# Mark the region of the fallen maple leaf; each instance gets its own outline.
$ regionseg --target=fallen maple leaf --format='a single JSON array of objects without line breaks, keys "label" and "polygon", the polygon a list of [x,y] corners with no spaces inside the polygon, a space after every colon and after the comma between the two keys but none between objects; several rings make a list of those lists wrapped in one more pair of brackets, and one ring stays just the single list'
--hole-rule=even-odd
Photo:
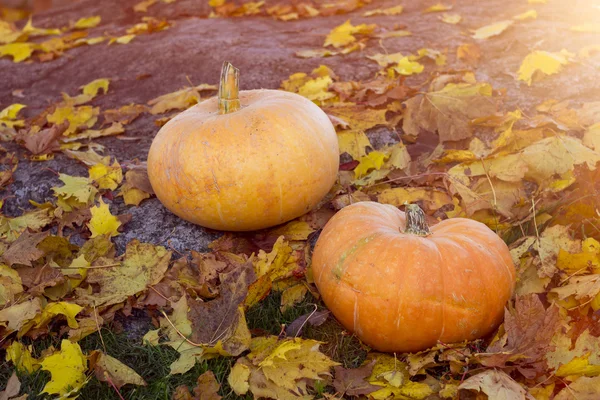
[{"label": "fallen maple leaf", "polygon": [[76,302],[84,305],[95,304],[96,306],[117,304],[125,300],[129,297],[144,291],[148,286],[157,284],[162,278],[168,267],[171,253],[163,247],[140,242],[134,239],[127,244],[123,261],[115,264],[113,259],[99,258],[96,263],[100,268],[90,269],[87,274],[86,283],[98,285],[99,289],[98,293],[91,293],[83,288],[76,288]]},{"label": "fallen maple leaf", "polygon": [[373,361],[357,368],[349,369],[338,366],[334,366],[334,372],[335,378],[333,382],[333,386],[340,395],[355,396],[365,396],[381,388],[371,384],[365,380],[371,375],[375,361],[374,359]]},{"label": "fallen maple leaf", "polygon": [[90,361],[90,369],[94,371],[97,379],[104,382],[109,382],[118,389],[127,384],[146,386],[146,383],[142,377],[137,374],[134,370],[115,358],[95,349],[88,357]]},{"label": "fallen maple leaf", "polygon": [[491,37],[499,35],[503,32],[515,22],[511,20],[505,20],[499,22],[488,25],[473,31],[472,37],[476,39],[487,39]]},{"label": "fallen maple leaf", "polygon": [[121,224],[117,217],[111,214],[108,204],[105,204],[101,197],[99,201],[99,206],[94,205],[90,210],[91,212],[91,220],[87,225],[90,230],[92,238],[101,235],[118,236],[119,234],[118,229]]},{"label": "fallen maple leaf", "polygon": [[457,24],[461,22],[462,18],[463,17],[459,14],[455,13],[444,13],[440,18],[441,21],[450,24]]},{"label": "fallen maple leaf", "polygon": [[[188,300],[189,309],[189,316],[192,326],[192,334],[190,339],[194,342],[213,347],[219,342],[225,342],[231,335],[238,324],[239,318],[238,308],[244,301],[248,292],[248,287],[255,279],[254,271],[249,263],[241,265],[236,265],[234,269],[227,273],[220,274],[221,283],[219,296],[215,299],[207,302],[194,301]],[[237,355],[246,349],[225,345],[225,350],[232,355]]]},{"label": "fallen maple leaf", "polygon": [[103,163],[98,163],[94,165],[89,169],[89,173],[90,179],[97,184],[99,189],[115,190],[122,181],[123,180],[123,176],[121,167],[117,161],[115,160],[113,164],[109,166]]},{"label": "fallen maple leaf", "polygon": [[530,394],[520,385],[504,372],[497,370],[487,370],[469,378],[460,384],[458,390],[473,390],[487,394],[490,398],[505,399],[520,399],[535,400],[535,398]]},{"label": "fallen maple leaf", "polygon": [[38,155],[47,154],[60,149],[60,145],[59,140],[69,125],[66,121],[61,124],[56,125],[38,132],[32,131],[27,131],[23,130],[16,136],[15,140],[28,150],[34,155]]},{"label": "fallen maple leaf", "polygon": [[446,5],[442,3],[438,3],[436,4],[431,6],[424,10],[423,13],[427,13],[440,12],[447,11],[451,10],[454,7],[450,5]]},{"label": "fallen maple leaf", "polygon": [[148,105],[152,106],[150,112],[152,114],[160,114],[174,109],[177,110],[183,110],[199,102],[201,98],[201,92],[206,91],[212,91],[217,89],[216,85],[202,84],[197,86],[185,88],[175,92],[163,95],[149,101]]},{"label": "fallen maple leaf", "polygon": [[353,36],[357,34],[366,35],[371,35],[377,26],[374,24],[361,24],[353,27],[349,19],[344,23],[334,28],[327,36],[324,43],[323,47],[331,46],[335,48],[341,48],[358,40]]},{"label": "fallen maple leaf", "polygon": [[31,233],[29,231],[25,231],[10,246],[2,255],[2,259],[10,266],[14,264],[20,264],[32,267],[31,262],[36,260],[43,256],[45,252],[37,248],[37,245],[45,238],[49,235],[49,232]]},{"label": "fallen maple leaf", "polygon": [[561,71],[562,67],[570,62],[569,60],[572,55],[564,49],[560,52],[534,51],[525,57],[518,71],[518,79],[526,82],[531,87],[536,72],[546,75],[552,75]]},{"label": "fallen maple leaf", "polygon": [[486,349],[486,353],[478,354],[482,364],[489,367],[506,367],[509,362],[516,366],[519,372],[530,379],[544,374],[547,368],[546,354],[554,348],[551,342],[553,336],[560,325],[560,321],[557,306],[553,305],[546,310],[536,293],[522,297],[517,297],[514,309],[506,310],[504,328],[505,334]]},{"label": "fallen maple leaf", "polygon": [[[237,360],[236,364],[244,365],[231,370],[237,375],[229,378],[238,389],[246,389],[246,381],[250,391],[257,397],[266,397],[288,399],[304,398],[306,393],[305,387],[307,379],[313,380],[321,379],[321,375],[328,374],[331,367],[339,364],[331,360],[326,356],[318,351],[320,342],[298,338],[280,340],[275,336],[259,337],[252,339],[250,354]],[[244,391],[237,394],[244,394]]]},{"label": "fallen maple leaf", "polygon": [[485,83],[470,84],[466,83],[449,83],[440,90],[432,91],[412,98],[405,102],[406,110],[403,121],[403,130],[409,135],[417,137],[421,128],[431,132],[438,132],[441,142],[459,140],[471,137],[472,133],[470,120],[492,114],[497,110],[492,97],[492,89],[490,85]]},{"label": "fallen maple leaf", "polygon": [[21,388],[21,384],[17,376],[16,372],[13,373],[8,380],[6,384],[5,390],[0,392],[0,400],[8,400],[16,397],[19,393]]},{"label": "fallen maple leaf", "polygon": [[88,29],[93,28],[100,24],[101,20],[101,16],[92,16],[90,17],[83,17],[79,19],[74,23],[72,28],[75,29]]},{"label": "fallen maple leaf", "polygon": [[87,369],[87,359],[83,354],[80,347],[77,343],[72,343],[64,338],[61,343],[61,349],[50,355],[44,358],[41,364],[42,369],[50,372],[52,376],[51,380],[44,387],[42,393],[55,394],[59,395],[63,398],[73,397],[87,382],[85,372]]},{"label": "fallen maple leaf", "polygon": [[386,15],[388,16],[397,15],[401,14],[403,10],[403,6],[401,5],[383,9],[377,9],[368,11],[362,14],[365,17],[381,15]]}]

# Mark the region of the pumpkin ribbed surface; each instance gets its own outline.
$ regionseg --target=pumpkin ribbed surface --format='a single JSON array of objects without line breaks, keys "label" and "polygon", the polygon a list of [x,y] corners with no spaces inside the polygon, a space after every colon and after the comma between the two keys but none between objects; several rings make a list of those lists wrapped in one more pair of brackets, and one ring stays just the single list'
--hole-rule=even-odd
[{"label": "pumpkin ribbed surface", "polygon": [[485,225],[472,220],[460,218],[444,220],[432,226],[430,236],[421,236],[405,233],[406,214],[392,206],[371,202],[361,202],[344,208],[329,221],[318,240],[313,255],[313,276],[325,303],[342,324],[369,345],[380,351],[419,351],[433,346],[439,342],[450,343],[479,338],[491,333],[502,321],[505,305],[514,291],[515,272],[509,250],[503,241]]},{"label": "pumpkin ribbed surface", "polygon": [[207,100],[181,113],[162,128],[152,143],[148,158],[148,173],[153,188],[160,201],[172,212],[184,219],[213,229],[239,231],[260,229],[286,222],[307,212],[318,204],[335,182],[339,161],[338,145],[335,131],[326,114],[310,101],[296,94],[274,90],[250,90],[239,92],[241,108],[226,114],[218,114],[217,97]]}]

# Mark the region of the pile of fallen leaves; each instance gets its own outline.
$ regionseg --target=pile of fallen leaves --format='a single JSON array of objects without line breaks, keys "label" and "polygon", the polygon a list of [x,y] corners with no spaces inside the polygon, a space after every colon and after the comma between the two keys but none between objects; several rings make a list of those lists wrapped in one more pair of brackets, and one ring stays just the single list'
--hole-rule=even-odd
[{"label": "pile of fallen leaves", "polygon": [[[63,94],[39,114],[24,120],[19,115],[26,104],[12,104],[0,111],[0,136],[25,148],[22,156],[42,164],[60,152],[87,166],[87,176],[58,175],[62,184],[53,188],[54,200],[43,203],[30,202],[32,207],[17,217],[0,216],[0,345],[7,363],[21,375],[43,369],[52,375],[42,392],[62,398],[74,398],[93,375],[118,390],[125,385],[145,385],[144,378],[101,348],[84,355],[78,341],[110,324],[118,313],[129,317],[135,309],[146,310],[156,327],[142,337],[146,346],[170,346],[181,355],[170,367],[172,375],[186,373],[199,361],[220,357],[236,358],[226,381],[236,394],[281,399],[310,398],[318,391],[323,397],[366,396],[376,399],[454,398],[469,391],[506,399],[593,399],[600,390],[600,181],[600,102],[580,104],[547,99],[528,112],[506,108],[506,92],[474,77],[482,46],[514,25],[536,19],[535,8],[510,18],[470,31],[470,41],[454,49],[420,48],[411,53],[373,53],[364,59],[379,71],[366,81],[344,81],[328,65],[290,75],[280,87],[312,100],[327,113],[337,130],[342,161],[338,181],[320,208],[283,226],[248,235],[226,234],[209,245],[210,251],[175,255],[164,247],[132,240],[119,255],[111,239],[127,228],[131,214],[112,215],[110,205],[121,197],[125,205],[136,206],[153,195],[143,161],[133,160],[121,165],[95,140],[124,133],[130,123],[145,112],[156,116],[157,129],[174,115],[215,93],[215,85],[203,84],[116,109],[101,109],[89,103],[110,90],[110,79],[97,79],[82,87],[80,93]],[[369,352],[361,367],[348,370],[318,349],[323,343],[302,337],[303,326],[321,324],[329,315],[316,309],[283,328],[280,336],[261,336],[249,331],[244,314],[272,292],[281,292],[281,310],[293,307],[309,295],[319,298],[310,273],[311,242],[334,212],[352,203],[370,200],[395,206],[416,202],[433,218],[467,217],[483,222],[508,242],[518,273],[516,296],[507,306],[505,322],[491,338],[465,343],[443,344],[416,354],[385,354]],[[30,19],[20,30],[12,23],[0,21],[0,56],[11,56],[14,62],[52,60],[74,47],[105,42],[124,46],[137,36],[167,29],[171,23],[147,16],[123,32],[87,37],[101,19],[93,15],[55,29],[35,29]],[[346,13],[368,5],[368,0],[278,3],[252,2],[241,3],[210,0],[211,18],[268,15],[284,21]],[[300,51],[295,56],[311,59],[362,51],[375,41],[412,35],[404,26],[386,30],[374,24],[353,25],[350,20],[332,29],[320,48]],[[534,50],[513,68],[515,78],[530,86],[588,58],[599,47],[589,46],[575,52]],[[174,399],[218,398],[219,384],[211,371],[199,376],[197,388],[178,387]],[[19,154],[1,148],[0,189],[8,187],[19,162]],[[460,24],[459,7],[439,3],[422,11],[439,14],[440,23]],[[34,353],[31,342],[49,335],[62,338],[61,346]],[[18,399],[20,382],[14,373],[0,397]],[[402,5],[385,8],[370,8],[362,16],[402,14]],[[410,146],[436,138],[432,150],[410,154]],[[394,134],[385,144],[371,142],[379,128]],[[142,15],[159,0],[145,0],[133,9]],[[463,70],[446,69],[448,56],[463,64]],[[576,32],[599,29],[591,23],[570,28]],[[53,36],[43,42],[31,38]]]}]

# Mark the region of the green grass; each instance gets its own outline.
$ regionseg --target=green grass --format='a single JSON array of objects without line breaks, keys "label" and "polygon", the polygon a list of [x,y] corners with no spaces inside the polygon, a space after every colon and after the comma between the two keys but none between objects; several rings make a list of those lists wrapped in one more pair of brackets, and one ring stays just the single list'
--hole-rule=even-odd
[{"label": "green grass", "polygon": [[[128,400],[170,400],[175,388],[180,385],[187,385],[191,390],[196,384],[197,377],[210,369],[221,384],[220,394],[226,399],[238,399],[227,383],[227,377],[235,359],[222,357],[196,364],[187,374],[169,376],[169,365],[178,358],[178,352],[167,346],[142,346],[140,337],[132,335],[126,331],[116,334],[114,326],[108,326],[101,329],[102,341],[99,333],[91,334],[79,342],[84,354],[96,350],[103,350],[103,339],[107,353],[135,370],[148,384],[144,387],[126,385],[119,390],[122,397]],[[324,308],[310,295],[301,303],[283,313],[280,310],[280,294],[274,292],[257,305],[249,310],[246,315],[249,328],[255,336],[271,334],[278,335],[282,330],[282,324],[287,325],[303,314],[313,312],[317,303],[319,310]],[[326,323],[318,327],[306,326],[301,337],[325,341],[320,350],[347,367],[354,367],[360,365],[366,356],[366,352],[354,336],[346,334],[337,321],[330,317]],[[28,400],[47,399],[51,397],[40,394],[51,375],[44,371],[38,371],[32,374],[19,374],[21,385],[21,394],[28,393]],[[90,379],[80,393],[79,399],[119,400],[119,396],[109,384],[98,380],[90,373]],[[51,346],[59,349],[61,339],[54,335],[29,342],[34,346],[33,355],[39,358],[43,350]],[[11,363],[4,362],[4,354],[0,350],[0,388],[3,388],[14,369]],[[147,330],[155,328],[149,324]],[[24,338],[23,343],[29,343]]]}]

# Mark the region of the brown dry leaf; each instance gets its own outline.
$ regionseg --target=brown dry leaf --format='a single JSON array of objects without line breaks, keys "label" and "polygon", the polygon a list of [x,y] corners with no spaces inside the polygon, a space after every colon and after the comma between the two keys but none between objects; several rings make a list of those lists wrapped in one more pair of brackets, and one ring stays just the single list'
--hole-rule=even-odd
[{"label": "brown dry leaf", "polygon": [[486,394],[489,398],[504,399],[512,399],[535,400],[535,398],[531,395],[520,385],[504,372],[497,370],[487,370],[469,378],[459,385],[458,390],[474,390]]},{"label": "brown dry leaf", "polygon": [[66,121],[61,124],[55,125],[35,133],[33,130],[27,131],[20,131],[16,137],[16,141],[28,150],[34,155],[39,155],[51,153],[59,149],[60,147],[59,140],[69,125]]},{"label": "brown dry leaf", "polygon": [[45,255],[45,252],[37,248],[38,244],[49,235],[49,231],[31,234],[29,231],[24,231],[16,241],[12,243],[6,252],[2,255],[2,259],[10,266],[17,264],[25,265],[30,267],[32,266],[31,262],[36,260]]},{"label": "brown dry leaf", "polygon": [[553,305],[545,309],[537,294],[532,294],[516,298],[514,309],[506,310],[504,328],[505,334],[487,348],[486,352],[478,355],[482,364],[488,367],[505,367],[509,361],[518,368],[516,369],[527,378],[532,379],[545,373],[547,368],[546,354],[554,348],[551,341],[554,334],[560,326],[559,308]]},{"label": "brown dry leaf", "polygon": [[596,376],[597,377],[581,377],[560,391],[554,398],[554,400],[596,400],[600,391],[600,377]]},{"label": "brown dry leaf", "polygon": [[463,44],[458,47],[456,54],[458,59],[467,63],[471,65],[477,65],[481,57],[481,51],[479,47],[475,44]]},{"label": "brown dry leaf", "polygon": [[332,384],[340,395],[355,396],[365,396],[379,389],[379,387],[371,384],[365,380],[372,374],[372,372],[375,362],[373,361],[357,368],[349,369],[339,366],[334,366],[334,374],[335,378]]},{"label": "brown dry leaf", "polygon": [[119,109],[112,109],[104,111],[103,114],[105,123],[111,124],[115,123],[119,123],[123,125],[126,125],[132,122],[136,119],[143,113],[149,111],[148,107],[144,105],[140,104],[131,104],[120,107]]},{"label": "brown dry leaf", "polygon": [[6,384],[5,390],[0,392],[0,400],[5,400],[14,399],[19,393],[21,388],[21,384],[17,376],[16,372],[13,372]]},{"label": "brown dry leaf", "polygon": [[[239,321],[238,308],[244,301],[248,292],[248,287],[256,278],[250,263],[236,265],[231,271],[220,274],[219,278],[221,282],[219,289],[219,296],[215,299],[207,302],[189,300],[189,317],[193,330],[190,340],[194,342],[209,346],[216,346],[218,342],[225,342],[231,336]],[[238,355],[243,349],[226,348],[226,350],[233,355]]]},{"label": "brown dry leaf", "polygon": [[431,91],[422,95],[418,95],[405,102],[406,109],[403,121],[403,128],[407,135],[417,137],[422,129],[432,132],[438,132],[441,142],[465,139],[472,136],[471,120],[495,113],[496,107],[492,97],[492,87],[486,83],[471,84],[467,83],[449,83],[440,90]]},{"label": "brown dry leaf", "polygon": [[220,386],[213,372],[211,371],[207,371],[199,376],[197,380],[197,384],[193,391],[195,395],[193,400],[219,400],[223,397],[218,394]]}]

